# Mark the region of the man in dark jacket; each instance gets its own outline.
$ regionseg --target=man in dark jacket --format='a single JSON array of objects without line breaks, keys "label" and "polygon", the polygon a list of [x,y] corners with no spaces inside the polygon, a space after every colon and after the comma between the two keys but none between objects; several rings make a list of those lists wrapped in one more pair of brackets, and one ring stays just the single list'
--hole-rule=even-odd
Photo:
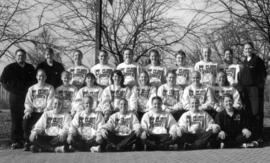
[{"label": "man in dark jacket", "polygon": [[53,49],[49,48],[47,48],[45,52],[45,61],[40,63],[37,67],[36,70],[41,69],[43,69],[45,72],[47,76],[46,83],[53,85],[55,89],[61,85],[62,83],[61,78],[61,74],[64,70],[64,68],[62,64],[53,60],[54,53]]},{"label": "man in dark jacket", "polygon": [[11,113],[11,119],[12,123],[11,128],[11,148],[14,149],[21,147],[22,147],[23,141],[23,130],[22,126],[24,111],[24,103],[26,94],[29,87],[34,83],[35,79],[35,70],[33,66],[32,65],[25,62],[26,58],[26,51],[22,49],[18,49],[15,54],[16,54],[16,62],[10,64],[5,67],[2,73],[1,78],[0,80],[3,86],[9,93],[9,102]]},{"label": "man in dark jacket", "polygon": [[240,85],[242,88],[240,91],[242,95],[243,101],[245,105],[248,115],[251,126],[251,129],[254,134],[254,136],[258,141],[259,143],[263,143],[263,134],[264,102],[264,87],[266,76],[266,69],[264,63],[264,61],[254,53],[254,47],[252,43],[245,43],[243,52],[246,58],[244,61],[242,71],[240,72],[239,81]]}]

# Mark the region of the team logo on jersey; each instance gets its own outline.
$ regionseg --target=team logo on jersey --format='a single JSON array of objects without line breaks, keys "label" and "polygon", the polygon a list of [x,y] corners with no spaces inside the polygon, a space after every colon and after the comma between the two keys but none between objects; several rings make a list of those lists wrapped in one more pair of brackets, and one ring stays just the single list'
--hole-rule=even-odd
[{"label": "team logo on jersey", "polygon": [[131,124],[130,126],[131,122],[131,117],[123,117],[119,118],[116,118],[115,122],[116,130],[118,130],[119,133],[123,135],[127,135],[130,134],[131,130]]},{"label": "team logo on jersey", "polygon": [[167,118],[162,116],[158,116],[154,117],[150,117],[150,128],[159,127],[165,127],[166,126]]},{"label": "team logo on jersey", "polygon": [[58,127],[56,128],[62,129],[63,127],[63,117],[48,117],[46,123],[46,129],[53,127]]},{"label": "team logo on jersey", "polygon": [[79,117],[79,127],[85,128],[83,127],[88,127],[92,128],[96,130],[97,128],[96,121],[96,117]]}]

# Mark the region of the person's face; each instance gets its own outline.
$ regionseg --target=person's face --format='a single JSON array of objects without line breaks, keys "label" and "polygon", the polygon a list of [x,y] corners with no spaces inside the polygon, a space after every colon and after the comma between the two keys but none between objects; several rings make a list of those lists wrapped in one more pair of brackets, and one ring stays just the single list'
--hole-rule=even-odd
[{"label": "person's face", "polygon": [[89,86],[95,85],[94,84],[94,79],[89,76],[88,75],[85,79],[86,85]]},{"label": "person's face", "polygon": [[105,53],[104,52],[100,52],[99,54],[99,58],[98,58],[100,63],[103,64],[107,64],[108,60],[108,55]]},{"label": "person's face", "polygon": [[144,73],[141,73],[139,78],[140,82],[142,85],[146,85],[148,80],[148,76]]},{"label": "person's face", "polygon": [[62,101],[58,99],[54,99],[53,104],[53,109],[55,112],[56,113],[60,113],[62,110]]},{"label": "person's face", "polygon": [[211,52],[209,48],[204,48],[202,52],[203,60],[205,61],[209,61],[211,56]]},{"label": "person's face", "polygon": [[131,51],[129,50],[125,50],[124,53],[124,59],[126,63],[131,63],[133,60],[133,55]]},{"label": "person's face", "polygon": [[175,84],[176,77],[173,73],[169,73],[166,78],[168,84],[173,85]]},{"label": "person's face", "polygon": [[157,65],[159,60],[159,55],[155,52],[151,52],[150,55],[150,60],[152,64]]},{"label": "person's face", "polygon": [[219,73],[217,76],[217,81],[219,86],[224,86],[226,81],[226,75],[223,73]]},{"label": "person's face", "polygon": [[160,100],[156,99],[155,98],[152,102],[153,111],[158,112],[162,110],[162,102]]},{"label": "person's face", "polygon": [[39,83],[45,83],[46,77],[46,76],[45,72],[41,71],[38,71],[37,76],[36,74],[36,78],[38,82]]},{"label": "person's face", "polygon": [[198,109],[200,104],[199,105],[199,100],[194,99],[196,98],[191,98],[190,101],[190,108],[192,112],[196,112],[200,109]]},{"label": "person's face", "polygon": [[45,58],[46,60],[51,62],[53,59],[53,54],[48,51],[46,51],[45,54]]},{"label": "person's face", "polygon": [[83,100],[83,104],[85,111],[90,112],[92,111],[92,107],[93,103],[91,99],[87,98],[84,98]]},{"label": "person's face", "polygon": [[63,74],[61,78],[64,85],[70,84],[69,83],[70,79],[70,75],[68,73],[64,73],[66,74]]},{"label": "person's face", "polygon": [[231,98],[227,97],[225,97],[223,103],[225,104],[223,104],[225,109],[228,111],[231,111],[233,108],[233,100]]},{"label": "person's face", "polygon": [[126,114],[128,110],[128,106],[126,101],[125,100],[121,100],[119,104],[119,110],[121,114]]},{"label": "person's face", "polygon": [[244,56],[248,57],[252,56],[253,50],[252,46],[248,44],[245,44],[244,47],[244,51],[243,49]]},{"label": "person's face", "polygon": [[113,79],[112,77],[114,84],[119,85],[121,80],[121,78],[118,74],[114,73],[113,75]]},{"label": "person's face", "polygon": [[201,79],[199,74],[197,73],[193,73],[191,79],[193,84],[197,85],[197,87],[200,83],[200,79]]},{"label": "person's face", "polygon": [[76,51],[73,55],[73,59],[74,63],[79,63],[80,64],[82,60],[82,54],[80,52]]},{"label": "person's face", "polygon": [[184,65],[185,61],[185,57],[182,55],[178,54],[176,57],[176,61],[178,65]]},{"label": "person's face", "polygon": [[24,63],[26,59],[26,54],[22,53],[24,52],[18,51],[16,54],[16,62],[20,64]]},{"label": "person's face", "polygon": [[228,50],[226,50],[224,54],[224,60],[228,63],[232,63],[233,59],[233,57],[230,51]]}]

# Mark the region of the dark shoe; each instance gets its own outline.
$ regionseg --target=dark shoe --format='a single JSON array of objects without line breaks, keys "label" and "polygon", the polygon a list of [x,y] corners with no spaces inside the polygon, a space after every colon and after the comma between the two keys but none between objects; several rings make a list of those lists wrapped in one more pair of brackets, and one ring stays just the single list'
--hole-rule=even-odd
[{"label": "dark shoe", "polygon": [[184,143],[183,148],[185,150],[191,150],[192,148],[192,144],[188,143]]},{"label": "dark shoe", "polygon": [[30,151],[30,143],[27,143],[27,141],[24,145],[23,151]]},{"label": "dark shoe", "polygon": [[20,148],[20,144],[16,142],[11,144],[11,148],[12,150]]}]

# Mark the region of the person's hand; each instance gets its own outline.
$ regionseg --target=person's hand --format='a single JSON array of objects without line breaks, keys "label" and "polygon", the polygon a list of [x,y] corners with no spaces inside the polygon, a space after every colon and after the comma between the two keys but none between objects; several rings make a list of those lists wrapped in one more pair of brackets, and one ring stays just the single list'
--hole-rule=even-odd
[{"label": "person's hand", "polygon": [[147,138],[147,132],[145,131],[143,131],[141,135],[141,139],[146,140]]},{"label": "person's hand", "polygon": [[24,117],[23,115],[23,119],[27,119],[31,117],[31,112],[25,112]]},{"label": "person's hand", "polygon": [[176,140],[177,136],[176,132],[172,133],[170,135],[172,139],[172,140]]},{"label": "person's hand", "polygon": [[224,131],[220,131],[218,135],[219,138],[223,140],[225,139],[226,135]]},{"label": "person's hand", "polygon": [[244,128],[242,131],[242,134],[247,138],[249,138],[251,135],[252,134],[251,131],[247,130],[249,129]]},{"label": "person's hand", "polygon": [[217,106],[216,110],[217,112],[221,112],[223,110],[222,107],[218,106]]},{"label": "person's hand", "polygon": [[30,142],[33,142],[36,138],[37,140],[37,133],[35,132],[31,132],[30,136],[29,137]]},{"label": "person's hand", "polygon": [[190,128],[190,132],[194,134],[197,133],[197,132],[199,128],[199,124],[193,124]]},{"label": "person's hand", "polygon": [[216,124],[212,124],[211,127],[213,133],[215,133],[213,134],[218,133],[219,129],[220,131],[220,126]]},{"label": "person's hand", "polygon": [[108,131],[104,129],[102,129],[101,132],[101,136],[106,139],[107,137]]},{"label": "person's hand", "polygon": [[98,134],[97,133],[96,140],[97,143],[102,143],[102,135]]}]

